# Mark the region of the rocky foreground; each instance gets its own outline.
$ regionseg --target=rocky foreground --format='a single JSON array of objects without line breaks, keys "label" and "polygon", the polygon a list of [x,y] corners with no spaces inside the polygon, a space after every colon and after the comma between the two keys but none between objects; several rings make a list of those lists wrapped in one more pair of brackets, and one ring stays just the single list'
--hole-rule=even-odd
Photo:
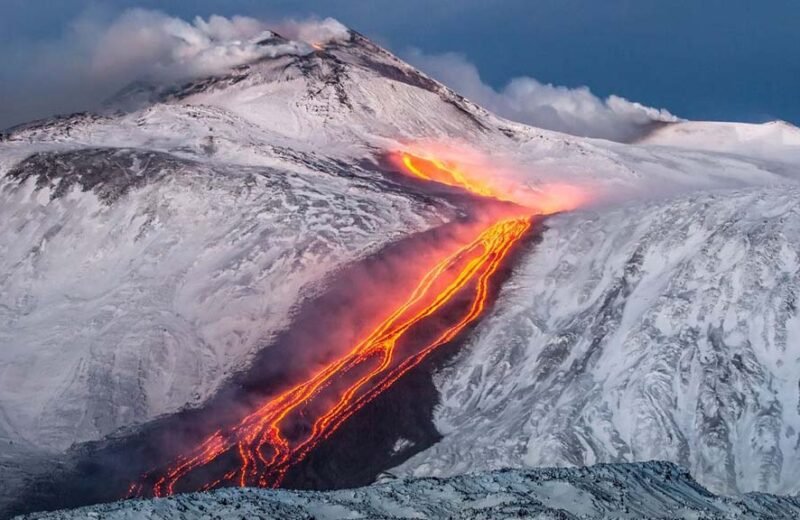
[{"label": "rocky foreground", "polygon": [[433,518],[486,519],[509,518],[544,519],[610,518],[787,519],[800,517],[800,498],[753,493],[731,498],[714,495],[695,482],[687,471],[665,461],[627,464],[603,464],[582,468],[549,468],[533,470],[505,470],[446,478],[395,479],[363,488],[325,492],[230,488],[208,493],[197,493],[150,500],[132,500],[65,511],[33,514],[18,518],[62,520],[100,518],[112,520],[133,519],[190,519],[233,518],[328,519],[359,518],[380,519]]}]

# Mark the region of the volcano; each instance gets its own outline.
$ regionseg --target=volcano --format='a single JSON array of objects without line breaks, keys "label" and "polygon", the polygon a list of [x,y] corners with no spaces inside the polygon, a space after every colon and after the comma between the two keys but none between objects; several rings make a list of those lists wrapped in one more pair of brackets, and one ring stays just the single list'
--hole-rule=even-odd
[{"label": "volcano", "polygon": [[[501,119],[405,63],[353,30],[321,45],[293,45],[277,35],[260,43],[276,51],[217,75],[165,86],[136,83],[108,101],[103,111],[52,118],[12,128],[0,139],[0,274],[0,481],[0,510],[21,512],[118,499],[130,494],[147,496],[241,485],[324,489],[370,483],[381,471],[413,477],[448,476],[506,467],[569,466],[662,459],[678,463],[712,491],[796,493],[800,463],[797,293],[799,256],[797,128],[762,125],[680,122],[655,129],[632,145],[570,136]],[[357,469],[334,458],[337,445],[358,452],[356,432],[379,431],[358,456],[373,461],[358,479],[346,480]],[[83,478],[91,488],[106,480],[110,492],[65,498]],[[420,399],[389,420],[404,392]],[[446,354],[423,363],[432,345]],[[381,425],[370,422],[385,407]]]}]

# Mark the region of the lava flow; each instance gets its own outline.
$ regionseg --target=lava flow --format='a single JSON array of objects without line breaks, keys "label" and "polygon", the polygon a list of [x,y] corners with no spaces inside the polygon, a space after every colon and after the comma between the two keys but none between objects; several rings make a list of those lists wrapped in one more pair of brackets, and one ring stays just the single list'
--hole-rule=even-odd
[{"label": "lava flow", "polygon": [[[449,342],[479,317],[487,305],[490,282],[515,244],[523,238],[531,225],[528,211],[524,216],[506,217],[491,223],[469,242],[456,248],[429,268],[401,304],[343,355],[304,380],[268,400],[234,425],[217,431],[165,469],[146,475],[129,489],[129,496],[163,496],[182,491],[201,490],[230,485],[272,487],[280,485],[288,470],[301,461],[350,417],[419,363],[436,348]],[[473,183],[457,169],[435,162],[419,165],[408,155],[402,161],[410,174],[468,189],[480,195],[494,197],[489,187]],[[437,315],[447,310],[447,324],[436,323]]]},{"label": "lava flow", "polygon": [[478,195],[502,201],[512,202],[507,196],[494,186],[465,172],[457,165],[432,156],[413,155],[404,152],[392,156],[393,162],[400,163],[406,172],[422,180],[435,182],[464,189]]}]

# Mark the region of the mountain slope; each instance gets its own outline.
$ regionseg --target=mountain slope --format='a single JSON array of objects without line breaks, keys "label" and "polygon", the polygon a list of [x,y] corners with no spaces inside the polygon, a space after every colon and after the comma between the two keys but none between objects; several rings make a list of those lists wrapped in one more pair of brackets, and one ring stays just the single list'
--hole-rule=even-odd
[{"label": "mountain slope", "polygon": [[338,266],[373,251],[397,237],[429,227],[445,216],[429,203],[357,179],[316,172],[292,173],[265,168],[235,168],[205,164],[141,150],[103,148],[33,155],[8,173],[0,216],[14,232],[14,239],[2,244],[0,290],[6,297],[0,312],[3,363],[0,367],[1,431],[10,438],[47,448],[64,449],[73,443],[99,438],[118,428],[175,410],[186,403],[199,403],[209,397],[225,377],[238,368],[287,322],[290,310],[306,290]]},{"label": "mountain slope", "polygon": [[505,288],[497,308],[476,333],[470,347],[439,378],[442,404],[436,415],[436,426],[446,435],[442,442],[407,462],[401,469],[416,475],[444,475],[509,466],[572,465],[665,458],[690,469],[699,482],[724,494],[758,490],[797,494],[800,466],[800,352],[797,341],[800,331],[796,301],[800,288],[800,190],[784,187],[711,192],[649,204],[633,204],[612,211],[580,212],[551,218],[543,239]]}]

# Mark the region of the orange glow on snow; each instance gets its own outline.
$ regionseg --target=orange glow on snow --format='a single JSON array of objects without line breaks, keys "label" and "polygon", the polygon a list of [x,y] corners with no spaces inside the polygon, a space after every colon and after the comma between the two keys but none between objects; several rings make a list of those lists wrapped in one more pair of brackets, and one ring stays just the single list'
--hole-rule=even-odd
[{"label": "orange glow on snow", "polygon": [[[426,151],[416,150],[412,152],[397,152],[390,154],[390,160],[405,173],[420,180],[434,182],[463,189],[479,196],[516,204],[531,209],[532,213],[545,215],[575,209],[587,202],[587,195],[582,189],[565,184],[544,183],[529,187],[522,186],[512,180],[504,179],[496,175],[497,171],[487,159],[482,161],[488,164],[480,164],[467,166],[459,165],[455,161],[441,159]],[[470,161],[479,161],[475,157],[471,157]]]},{"label": "orange glow on snow", "polygon": [[[486,219],[468,228],[469,235],[449,244],[438,244],[439,251],[432,257],[424,251],[407,260],[417,270],[382,318],[376,318],[376,325],[359,334],[340,356],[273,397],[268,399],[237,423],[215,432],[166,467],[146,475],[129,489],[129,496],[165,496],[180,491],[203,490],[225,485],[273,487],[280,485],[291,468],[304,459],[353,415],[422,361],[437,348],[451,341],[482,314],[488,302],[490,284],[514,245],[521,241],[532,225],[531,216],[573,209],[585,202],[585,194],[579,189],[566,185],[540,185],[534,188],[516,186],[493,173],[489,168],[477,169],[421,152],[391,154],[392,161],[408,175],[425,182],[434,182],[466,190],[478,196],[516,204],[499,207],[500,215],[482,215]],[[213,472],[221,459],[237,461],[234,467],[198,484],[195,478],[199,469],[203,476]],[[447,322],[436,321],[443,309],[447,309]],[[308,428],[291,428],[299,422],[307,422]]]},{"label": "orange glow on snow", "polygon": [[507,200],[504,195],[490,185],[462,171],[457,165],[443,161],[434,157],[427,158],[419,157],[406,153],[400,153],[401,161],[406,171],[421,179],[464,189],[475,194],[500,200]]},{"label": "orange glow on snow", "polygon": [[[372,331],[354,345],[348,353],[300,383],[269,400],[234,426],[214,433],[188,453],[177,460],[155,479],[148,475],[129,489],[130,496],[153,495],[159,497],[175,493],[180,483],[194,471],[212,465],[221,455],[232,454],[238,458],[238,467],[199,488],[210,489],[221,484],[266,487],[279,485],[289,469],[307,456],[319,443],[327,438],[351,416],[419,363],[438,347],[450,341],[482,314],[486,306],[490,281],[511,249],[525,234],[531,225],[529,218],[513,218],[498,221],[483,230],[473,239],[430,267],[404,301]],[[469,305],[462,309],[458,319],[438,332],[436,336],[404,358],[397,354],[398,345],[414,336],[427,319],[465,293],[469,295]],[[283,431],[291,419],[306,415],[310,412],[317,414],[309,431],[300,438],[292,438]],[[332,398],[330,389],[339,389]]]}]

